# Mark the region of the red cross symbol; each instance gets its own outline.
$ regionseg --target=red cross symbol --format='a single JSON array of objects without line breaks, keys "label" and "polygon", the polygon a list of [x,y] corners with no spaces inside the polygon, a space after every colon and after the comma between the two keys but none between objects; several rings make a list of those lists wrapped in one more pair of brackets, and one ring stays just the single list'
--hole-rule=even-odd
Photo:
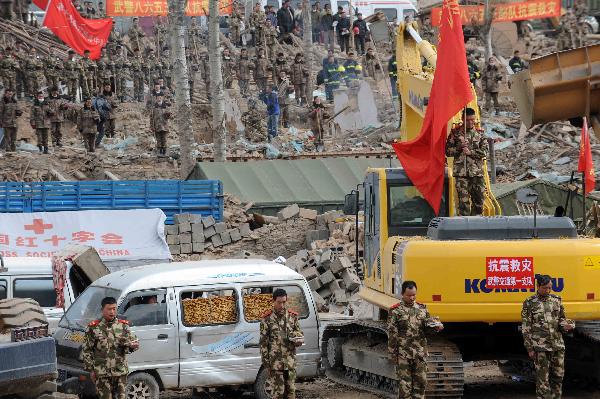
[{"label": "red cross symbol", "polygon": [[46,229],[50,229],[54,227],[52,224],[44,224],[43,219],[33,219],[33,223],[30,225],[24,225],[25,230],[30,230],[34,232],[36,234],[43,234]]}]

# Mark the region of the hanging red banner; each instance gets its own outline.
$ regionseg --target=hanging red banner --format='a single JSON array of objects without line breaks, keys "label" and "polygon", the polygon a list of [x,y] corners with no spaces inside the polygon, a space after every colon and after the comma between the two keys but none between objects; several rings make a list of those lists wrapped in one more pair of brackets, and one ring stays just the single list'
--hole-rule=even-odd
[{"label": "hanging red banner", "polygon": [[[493,19],[494,22],[503,22],[547,18],[560,16],[561,4],[559,0],[535,0],[525,2],[498,4],[493,6],[494,10]],[[484,6],[460,6],[460,11],[461,21],[463,25],[482,25],[484,22]],[[432,25],[439,26],[441,17],[441,8],[433,8],[431,12],[431,17]]]},{"label": "hanging red banner", "polygon": [[83,18],[75,8],[70,0],[51,0],[48,6],[44,20],[44,25],[49,29],[66,44],[82,56],[85,50],[90,50],[90,59],[99,59],[101,50],[105,45],[112,28],[113,20],[109,18],[101,19],[89,19]]},{"label": "hanging red banner", "polygon": [[[138,16],[166,16],[168,11],[167,0],[106,0],[106,12],[108,16],[114,17],[119,16],[129,17]],[[186,9],[187,16],[204,16],[209,7],[209,0],[189,0]],[[231,0],[219,0],[219,10],[220,15],[229,15],[232,11],[232,4]]]}]

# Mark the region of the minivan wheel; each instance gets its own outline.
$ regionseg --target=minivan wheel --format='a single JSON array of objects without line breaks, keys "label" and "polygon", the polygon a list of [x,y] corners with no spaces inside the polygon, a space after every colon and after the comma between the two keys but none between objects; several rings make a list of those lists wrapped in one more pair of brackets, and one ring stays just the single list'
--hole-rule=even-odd
[{"label": "minivan wheel", "polygon": [[254,393],[256,399],[271,399],[270,392],[267,391],[267,386],[268,374],[267,369],[261,368],[257,376],[254,386]]},{"label": "minivan wheel", "polygon": [[160,389],[154,377],[146,373],[141,372],[129,375],[127,380],[126,395],[127,399],[158,399]]}]

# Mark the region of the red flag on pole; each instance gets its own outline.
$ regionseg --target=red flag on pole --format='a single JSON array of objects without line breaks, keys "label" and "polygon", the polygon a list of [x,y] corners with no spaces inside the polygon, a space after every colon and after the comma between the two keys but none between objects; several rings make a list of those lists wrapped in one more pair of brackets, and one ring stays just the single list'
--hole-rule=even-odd
[{"label": "red flag on pole", "polygon": [[48,0],[33,0],[33,3],[42,10],[46,10],[48,4]]},{"label": "red flag on pole", "polygon": [[592,155],[587,123],[587,118],[584,117],[580,143],[580,150],[578,166],[578,172],[582,172],[584,174],[585,188],[585,194],[587,194],[595,189],[595,174]]},{"label": "red flag on pole", "polygon": [[437,48],[437,63],[429,99],[422,128],[418,137],[410,141],[393,144],[394,149],[402,165],[411,181],[422,194],[437,214],[439,214],[444,183],[445,167],[445,149],[447,134],[447,127],[449,120],[468,104],[473,98],[471,86],[469,79],[459,5],[457,0],[444,0],[443,5],[439,44]]},{"label": "red flag on pole", "polygon": [[89,19],[83,18],[75,8],[70,0],[51,0],[48,6],[44,20],[44,26],[48,27],[54,34],[79,54],[83,55],[84,50],[90,50],[90,59],[99,59],[101,50],[105,45],[112,28],[112,18],[98,19]]}]

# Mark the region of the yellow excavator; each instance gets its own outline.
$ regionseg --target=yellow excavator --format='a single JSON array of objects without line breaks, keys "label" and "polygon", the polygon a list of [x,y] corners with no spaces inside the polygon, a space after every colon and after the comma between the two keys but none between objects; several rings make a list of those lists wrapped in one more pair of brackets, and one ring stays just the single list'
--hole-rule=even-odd
[{"label": "yellow excavator", "polygon": [[[520,312],[523,301],[535,292],[535,275],[550,274],[554,292],[562,297],[567,316],[577,321],[575,333],[567,337],[567,368],[600,383],[600,321],[600,277],[600,240],[579,238],[573,221],[565,217],[544,216],[530,217],[519,216],[511,217],[501,216],[486,178],[487,214],[496,216],[454,217],[454,192],[450,165],[445,184],[442,208],[443,217],[436,217],[401,168],[369,169],[363,184],[364,200],[363,284],[359,296],[373,307],[373,318],[328,326],[323,334],[324,364],[328,376],[338,382],[375,392],[386,397],[393,397],[397,387],[395,368],[387,353],[387,319],[390,307],[400,301],[402,281],[413,280],[418,284],[418,301],[427,305],[431,314],[439,317],[445,325],[444,332],[429,338],[427,397],[461,398],[463,393],[465,360],[506,360],[521,364],[528,362],[520,330]],[[398,83],[402,106],[401,136],[405,141],[417,135],[422,123],[435,65],[435,50],[419,37],[414,25],[401,25],[398,32],[397,45]],[[348,195],[346,211],[358,210],[357,195]],[[522,201],[535,200],[535,193],[525,192]],[[421,56],[429,66],[422,67]]]}]

